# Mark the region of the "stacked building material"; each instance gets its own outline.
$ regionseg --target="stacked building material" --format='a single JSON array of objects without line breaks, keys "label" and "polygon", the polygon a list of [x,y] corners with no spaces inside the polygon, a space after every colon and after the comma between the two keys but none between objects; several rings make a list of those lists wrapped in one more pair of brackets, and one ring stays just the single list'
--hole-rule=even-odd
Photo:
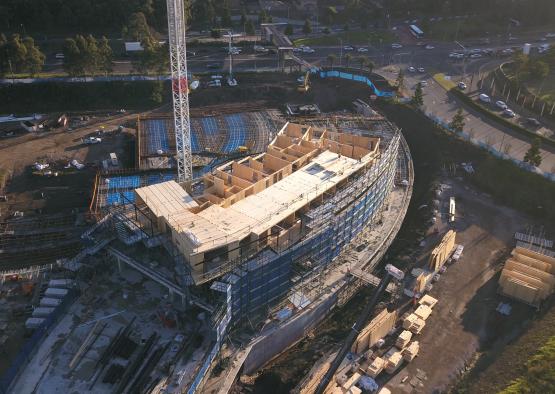
[{"label": "stacked building material", "polygon": [[437,272],[445,263],[451,254],[455,245],[456,232],[450,229],[445,235],[440,243],[431,253],[429,261],[429,267],[431,271]]},{"label": "stacked building material", "polygon": [[396,350],[395,351],[391,353],[387,360],[385,367],[385,369],[388,374],[392,374],[398,369],[401,364],[403,360],[401,353],[394,348],[392,348]]},{"label": "stacked building material", "polygon": [[370,377],[375,378],[381,373],[384,368],[385,364],[385,360],[380,357],[376,357],[373,361],[368,367],[367,369],[367,373]]},{"label": "stacked building material", "polygon": [[501,274],[500,281],[500,292],[504,295],[526,303],[530,305],[537,306],[544,300],[552,294],[555,288],[555,258],[530,250],[520,247],[516,247],[507,260]]},{"label": "stacked building material", "polygon": [[397,311],[389,312],[385,309],[377,315],[361,332],[358,336],[351,349],[352,352],[359,354],[365,351],[370,347],[371,347],[380,339],[387,335],[387,334],[395,325],[397,315]]},{"label": "stacked building material", "polygon": [[407,346],[410,341],[412,337],[412,334],[409,330],[405,330],[401,332],[401,333],[398,337],[395,343],[395,346],[400,349],[406,348],[404,347]]},{"label": "stacked building material", "polygon": [[424,320],[417,316],[416,314],[412,313],[405,318],[403,322],[403,328],[410,331],[414,334],[419,334],[426,324]]},{"label": "stacked building material", "polygon": [[424,295],[418,302],[419,305],[425,305],[433,309],[433,307],[437,304],[438,300],[435,298],[429,295]]},{"label": "stacked building material", "polygon": [[408,362],[411,362],[417,355],[419,351],[419,342],[417,341],[413,341],[409,346],[402,351],[402,355],[404,360]]},{"label": "stacked building material", "polygon": [[429,316],[431,315],[432,311],[432,310],[429,306],[425,305],[421,305],[415,310],[414,314],[418,317],[425,321],[426,321]]}]

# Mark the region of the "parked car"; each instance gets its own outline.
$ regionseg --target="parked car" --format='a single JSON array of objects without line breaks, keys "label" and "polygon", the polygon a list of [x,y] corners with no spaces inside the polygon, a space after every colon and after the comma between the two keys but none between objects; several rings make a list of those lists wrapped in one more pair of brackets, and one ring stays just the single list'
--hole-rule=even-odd
[{"label": "parked car", "polygon": [[540,127],[541,125],[541,124],[537,119],[533,118],[526,118],[526,122],[531,125],[535,127]]},{"label": "parked car", "polygon": [[413,73],[417,71],[416,70],[415,67],[411,66],[409,66],[408,69],[408,71]]},{"label": "parked car", "polygon": [[352,46],[348,45],[346,46],[345,47],[344,45],[343,50],[348,51],[352,51],[355,49]]},{"label": "parked car", "polygon": [[495,105],[499,108],[503,110],[507,109],[507,107],[506,103],[500,100],[498,101],[496,101]]},{"label": "parked car", "polygon": [[422,87],[428,86],[428,81],[426,80],[422,80],[420,83]]},{"label": "parked car", "polygon": [[505,108],[503,112],[503,116],[504,115],[508,117],[512,118],[516,116],[515,112],[508,108]]},{"label": "parked car", "polygon": [[457,85],[460,90],[465,90],[467,89],[467,85],[463,82],[462,81],[457,84],[459,85]]},{"label": "parked car", "polygon": [[482,94],[479,95],[479,100],[485,103],[491,103],[491,98],[487,95],[482,93]]},{"label": "parked car", "polygon": [[392,45],[391,43],[391,48],[394,49],[399,49],[403,47],[402,45],[397,43],[393,43]]},{"label": "parked car", "polygon": [[418,70],[418,72],[423,73],[425,72],[425,69],[423,67],[419,67]]},{"label": "parked car", "polygon": [[368,49],[364,47],[359,47],[357,50],[357,52],[362,53],[368,52]]},{"label": "parked car", "polygon": [[481,58],[482,56],[482,54],[478,53],[474,53],[470,55],[470,58]]},{"label": "parked car", "polygon": [[84,143],[87,144],[97,144],[102,142],[102,140],[101,138],[92,136],[93,137],[88,137],[84,139]]},{"label": "parked car", "polygon": [[432,45],[429,44],[425,46],[425,49],[430,50],[434,49],[436,48]]}]

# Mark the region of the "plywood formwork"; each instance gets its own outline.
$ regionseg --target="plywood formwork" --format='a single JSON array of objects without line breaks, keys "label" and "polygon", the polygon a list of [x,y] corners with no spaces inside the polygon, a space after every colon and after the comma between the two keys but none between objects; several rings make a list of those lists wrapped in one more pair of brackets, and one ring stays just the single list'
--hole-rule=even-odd
[{"label": "plywood formwork", "polygon": [[371,347],[380,339],[387,335],[395,325],[397,317],[397,311],[390,312],[386,309],[384,309],[361,331],[351,348],[352,352],[359,354],[365,351],[370,347]]},{"label": "plywood formwork", "polygon": [[[171,233],[172,241],[191,265],[193,279],[200,284],[204,273],[216,269],[226,261],[231,261],[239,256],[241,248],[259,249],[268,246],[278,253],[297,241],[301,236],[298,214],[315,202],[322,201],[324,194],[333,194],[338,185],[344,184],[349,178],[365,171],[378,159],[380,139],[346,134],[292,123],[287,123],[280,131],[265,153],[223,165],[204,177],[204,194],[192,201],[191,196],[183,191],[177,192],[178,185],[173,180],[155,189],[141,188],[136,190],[137,198],[156,214],[159,221],[159,228]],[[163,193],[163,188],[170,190],[178,197],[156,198],[157,192]]]},{"label": "plywood formwork", "polygon": [[456,232],[450,229],[444,236],[442,240],[438,246],[431,252],[429,262],[429,267],[432,271],[437,272],[445,263],[449,257],[455,245]]},{"label": "plywood formwork", "polygon": [[511,258],[508,258],[502,271],[499,282],[500,286],[500,292],[505,295],[524,302],[531,305],[537,306],[544,300],[552,294],[555,288],[555,276],[552,272],[555,261],[552,257],[548,256],[519,247],[512,251]]}]

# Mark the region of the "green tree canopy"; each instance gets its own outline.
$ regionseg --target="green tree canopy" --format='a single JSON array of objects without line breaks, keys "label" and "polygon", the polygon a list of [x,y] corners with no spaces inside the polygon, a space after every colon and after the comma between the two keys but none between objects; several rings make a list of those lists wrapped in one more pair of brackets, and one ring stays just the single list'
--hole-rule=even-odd
[{"label": "green tree canopy", "polygon": [[535,138],[532,142],[530,147],[526,153],[524,157],[524,162],[529,163],[537,167],[541,166],[542,158],[540,152],[541,142],[539,138]]}]

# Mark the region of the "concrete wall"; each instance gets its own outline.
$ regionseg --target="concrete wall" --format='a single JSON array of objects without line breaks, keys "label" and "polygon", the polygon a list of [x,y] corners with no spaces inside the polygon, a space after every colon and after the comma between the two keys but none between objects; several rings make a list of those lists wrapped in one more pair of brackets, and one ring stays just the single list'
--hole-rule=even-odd
[{"label": "concrete wall", "polygon": [[330,309],[335,306],[337,299],[337,293],[330,295],[319,303],[311,306],[305,311],[263,337],[254,345],[244,363],[243,374],[250,374],[256,371],[262,366],[304,337],[313,328],[328,315]]}]

